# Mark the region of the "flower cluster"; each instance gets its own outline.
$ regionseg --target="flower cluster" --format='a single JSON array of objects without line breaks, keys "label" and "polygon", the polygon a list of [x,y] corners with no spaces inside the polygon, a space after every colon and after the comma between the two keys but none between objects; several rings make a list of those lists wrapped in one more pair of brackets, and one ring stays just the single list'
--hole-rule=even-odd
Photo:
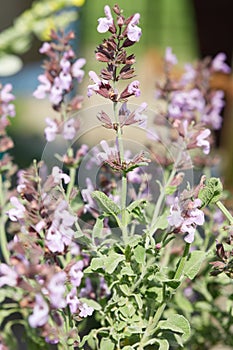
[{"label": "flower cluster", "polygon": [[116,21],[113,19],[110,8],[107,4],[104,9],[106,17],[98,19],[98,25],[97,29],[101,34],[109,31],[112,35],[96,48],[96,58],[98,61],[107,63],[107,68],[102,69],[101,73],[99,76],[93,71],[89,71],[89,76],[94,83],[88,86],[88,96],[90,97],[94,92],[114,102],[127,100],[128,97],[133,96],[138,97],[140,94],[139,81],[135,80],[127,85],[122,92],[118,92],[114,86],[114,82],[121,80],[126,80],[135,77],[133,65],[135,62],[135,58],[134,54],[127,55],[126,47],[134,45],[137,41],[138,42],[141,36],[141,29],[137,26],[141,17],[138,13],[128,18],[123,17],[121,9],[116,5],[112,8],[116,16]]},{"label": "flower cluster", "polygon": [[44,74],[39,75],[38,77],[40,84],[34,92],[33,95],[38,99],[43,99],[48,95],[53,108],[56,111],[62,112],[62,116],[61,120],[56,119],[46,118],[47,127],[45,129],[46,140],[50,142],[54,140],[57,134],[61,134],[63,138],[68,140],[73,139],[79,127],[79,123],[73,118],[67,120],[66,113],[79,110],[83,99],[82,96],[76,95],[73,98],[71,93],[75,89],[76,83],[80,83],[83,79],[84,75],[84,70],[82,69],[86,62],[87,61],[83,58],[76,59],[75,53],[72,48],[70,42],[75,37],[73,32],[70,32],[66,35],[62,34],[60,35],[52,31],[51,36],[52,42],[45,42],[40,49],[40,53],[45,55],[49,58],[44,63]]}]

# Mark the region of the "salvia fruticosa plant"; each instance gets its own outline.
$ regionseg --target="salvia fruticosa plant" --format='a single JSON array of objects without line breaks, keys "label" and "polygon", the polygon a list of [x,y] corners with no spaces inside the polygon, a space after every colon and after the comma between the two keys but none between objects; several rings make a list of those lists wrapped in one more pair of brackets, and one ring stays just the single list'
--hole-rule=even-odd
[{"label": "salvia fruticosa plant", "polygon": [[[233,345],[230,335],[232,320],[232,292],[230,288],[233,276],[233,218],[222,202],[226,196],[219,178],[210,176],[217,161],[214,148],[214,130],[220,129],[222,121],[221,112],[224,105],[224,93],[211,87],[211,77],[216,72],[230,73],[223,53],[186,66],[180,76],[172,72],[178,61],[171,48],[167,48],[164,57],[164,76],[156,85],[155,97],[158,104],[156,111],[151,111],[145,102],[139,105],[131,104],[140,94],[140,83],[135,77],[135,56],[132,49],[140,40],[142,31],[139,25],[140,13],[126,17],[117,4],[111,9],[107,4],[104,8],[105,17],[98,19],[98,33],[104,33],[104,40],[95,49],[95,56],[101,67],[99,72],[89,71],[90,83],[87,88],[87,101],[94,93],[106,101],[92,118],[98,117],[99,129],[111,133],[112,140],[101,140],[93,147],[76,142],[83,131],[80,111],[84,97],[76,94],[77,83],[81,83],[84,76],[85,59],[76,57],[71,45],[75,33],[51,32],[51,41],[43,43],[40,52],[46,57],[34,97],[38,99],[48,98],[57,117],[46,119],[45,136],[48,145],[58,139],[65,140],[67,147],[63,154],[57,154],[53,166],[42,160],[35,160],[28,169],[17,169],[8,150],[14,145],[6,130],[15,114],[11,84],[0,86],[1,138],[0,142],[1,198],[1,242],[2,262],[0,266],[1,333],[0,344],[2,350],[17,348],[18,338],[14,335],[18,326],[27,349],[96,349],[100,350],[167,349],[209,349],[217,343]],[[137,147],[131,147],[124,136],[131,128],[133,135],[142,132],[147,142],[137,142]]]}]

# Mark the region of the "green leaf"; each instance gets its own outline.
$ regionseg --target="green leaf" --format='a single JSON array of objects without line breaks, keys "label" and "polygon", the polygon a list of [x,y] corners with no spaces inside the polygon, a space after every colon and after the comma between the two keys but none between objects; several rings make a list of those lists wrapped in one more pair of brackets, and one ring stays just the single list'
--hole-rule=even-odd
[{"label": "green leaf", "polygon": [[120,209],[118,205],[104,193],[100,191],[93,191],[92,193],[92,197],[98,204],[100,208],[101,209],[106,213],[113,214],[114,216],[119,214],[120,213]]},{"label": "green leaf", "polygon": [[128,296],[132,293],[131,292],[127,284],[123,284],[119,285],[120,290],[127,296]]},{"label": "green leaf", "polygon": [[126,345],[128,346],[125,346],[121,349],[124,350],[134,350],[134,348],[130,346]]},{"label": "green leaf", "polygon": [[112,274],[119,264],[119,263],[125,259],[124,255],[119,254],[114,252],[115,251],[110,251],[109,256],[106,257],[104,263],[106,272],[110,274]]},{"label": "green leaf", "polygon": [[83,303],[86,303],[89,307],[93,307],[95,309],[93,310],[98,310],[98,311],[102,309],[101,305],[92,299],[82,298],[78,299]]},{"label": "green leaf", "polygon": [[135,276],[135,272],[134,272],[129,264],[126,265],[126,266],[121,269],[121,274],[124,275],[131,276]]},{"label": "green leaf", "polygon": [[115,345],[110,339],[106,338],[103,338],[101,339],[100,348],[98,349],[103,350],[114,350],[115,346]]},{"label": "green leaf", "polygon": [[90,266],[85,269],[85,273],[92,273],[90,272],[95,271],[99,269],[103,269],[104,267],[104,263],[105,257],[101,258],[93,258],[91,261]]},{"label": "green leaf", "polygon": [[165,339],[153,339],[149,340],[146,344],[146,345],[150,345],[157,344],[159,345],[159,349],[157,350],[169,350],[169,344],[167,340]]},{"label": "green leaf", "polygon": [[141,296],[138,294],[132,294],[135,298],[136,301],[139,308],[140,309],[142,309],[143,305],[143,302]]},{"label": "green leaf", "polygon": [[206,180],[205,186],[200,190],[198,196],[200,200],[201,198],[202,204],[201,206],[202,208],[212,203],[216,203],[220,198],[223,191],[223,186],[220,179],[218,178],[213,177],[211,178]]},{"label": "green leaf", "polygon": [[167,320],[163,321],[160,321],[158,325],[158,329],[167,329],[175,333],[181,333],[182,335],[182,340],[185,341],[190,337],[191,332],[190,325],[187,319],[182,315],[177,314],[173,314],[169,316]]},{"label": "green leaf", "polygon": [[184,273],[188,278],[193,279],[198,273],[204,260],[206,256],[206,253],[202,251],[194,251],[190,253],[190,256],[185,265],[184,269]]},{"label": "green leaf", "polygon": [[125,306],[119,307],[119,310],[124,317],[131,319],[132,317],[135,313],[135,309],[134,305],[130,302],[127,302]]},{"label": "green leaf", "polygon": [[97,238],[101,237],[102,232],[103,228],[103,224],[104,218],[102,217],[98,217],[96,220],[96,222],[93,228],[93,237]]},{"label": "green leaf", "polygon": [[145,257],[145,248],[143,246],[139,245],[134,249],[134,255],[135,259],[139,264],[143,264]]},{"label": "green leaf", "polygon": [[171,195],[172,194],[176,191],[177,187],[178,186],[173,186],[169,185],[171,186],[166,186],[165,190],[165,194],[167,195]]}]

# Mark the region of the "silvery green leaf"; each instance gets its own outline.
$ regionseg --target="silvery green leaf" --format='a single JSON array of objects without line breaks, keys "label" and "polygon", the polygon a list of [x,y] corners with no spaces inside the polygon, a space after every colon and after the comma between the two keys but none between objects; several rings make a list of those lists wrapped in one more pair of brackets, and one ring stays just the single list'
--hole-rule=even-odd
[{"label": "silvery green leaf", "polygon": [[118,205],[104,193],[100,191],[93,191],[92,193],[92,197],[98,204],[101,210],[102,210],[106,213],[117,215],[120,213],[120,209]]}]

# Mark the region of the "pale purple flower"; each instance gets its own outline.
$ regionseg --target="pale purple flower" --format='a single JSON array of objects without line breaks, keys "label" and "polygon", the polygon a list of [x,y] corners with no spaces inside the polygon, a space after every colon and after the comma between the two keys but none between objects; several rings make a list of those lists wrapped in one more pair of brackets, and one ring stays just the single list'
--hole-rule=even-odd
[{"label": "pale purple flower", "polygon": [[62,239],[62,235],[58,228],[57,228],[53,225],[52,224],[48,230],[46,237],[46,242],[47,246],[51,252],[63,252],[65,247],[64,243]]},{"label": "pale purple flower", "polygon": [[15,115],[15,109],[14,105],[10,103],[11,101],[15,99],[15,96],[11,93],[12,89],[12,85],[10,84],[6,84],[6,85],[1,88],[3,89],[0,89],[0,97],[1,115],[3,117],[8,117],[6,116],[14,117]]},{"label": "pale purple flower", "polygon": [[53,275],[49,282],[47,286],[47,289],[49,293],[50,301],[53,307],[58,308],[64,308],[66,305],[66,301],[64,297],[64,294],[66,289],[65,285],[66,277],[66,272],[65,274],[64,270]]},{"label": "pale purple flower", "polygon": [[216,57],[212,60],[212,64],[211,69],[212,67],[213,71],[220,72],[218,71],[225,73],[229,73],[231,72],[231,68],[225,63],[226,58],[226,54],[224,53],[220,53],[215,56]]},{"label": "pale purple flower", "polygon": [[68,212],[67,207],[67,203],[63,200],[58,206],[54,214],[54,217],[51,225],[48,230],[46,237],[46,243],[51,252],[64,252],[65,246],[69,246],[71,245],[74,234],[72,227],[75,221],[75,217]]},{"label": "pale purple flower", "polygon": [[88,97],[92,96],[93,92],[94,91],[98,91],[101,84],[102,83],[100,78],[98,76],[94,71],[90,71],[89,73],[89,77],[94,81],[94,84],[88,85],[88,94],[87,92]]},{"label": "pale purple flower", "polygon": [[85,303],[80,303],[79,308],[80,311],[79,314],[80,317],[84,317],[84,318],[88,316],[91,316],[93,314],[94,310],[94,308],[89,306]]},{"label": "pale purple flower", "polygon": [[96,208],[96,204],[92,197],[92,192],[94,191],[94,187],[90,178],[86,178],[86,182],[87,188],[86,188],[81,191],[82,196],[85,203],[84,209],[85,213],[86,211],[90,211],[91,209]]},{"label": "pale purple flower", "polygon": [[47,96],[45,95],[50,92],[51,88],[51,84],[47,77],[43,74],[38,76],[38,79],[40,82],[41,83],[34,92],[33,95],[35,97],[38,99],[43,99]]},{"label": "pale purple flower", "polygon": [[137,42],[139,41],[142,34],[141,27],[140,29],[137,25],[139,22],[140,18],[140,14],[138,13],[136,13],[131,20],[128,25],[127,30],[127,36],[130,41]]},{"label": "pale purple flower", "polygon": [[63,54],[63,58],[60,61],[60,66],[62,70],[63,73],[66,74],[70,73],[71,67],[71,63]]},{"label": "pale purple flower", "polygon": [[196,139],[196,144],[197,146],[202,148],[204,154],[208,154],[210,150],[210,144],[208,140],[205,138],[208,138],[211,133],[212,132],[208,129],[204,129],[204,130],[200,132]]},{"label": "pale purple flower", "polygon": [[63,91],[62,82],[60,78],[58,77],[57,76],[54,80],[53,85],[51,88],[49,97],[50,101],[53,105],[60,105],[58,104],[62,101],[63,95]]},{"label": "pale purple flower", "polygon": [[192,243],[194,239],[195,230],[197,225],[203,225],[205,220],[204,215],[204,214],[198,207],[202,206],[201,205],[201,200],[198,198],[194,200],[192,204],[192,208],[187,212],[187,217],[184,221],[181,227],[181,231],[186,234],[185,238],[183,239],[188,243]]},{"label": "pale purple flower", "polygon": [[[70,73],[66,73],[63,71],[61,71],[59,75],[59,86],[60,84],[59,88],[68,91],[66,92],[70,91],[72,84],[72,77]],[[52,93],[52,90],[51,91]],[[62,94],[61,95],[62,97]]]},{"label": "pale purple flower", "polygon": [[12,85],[8,83],[9,84],[4,85],[1,90],[0,92],[0,96],[1,102],[8,103],[14,100],[15,98],[15,96],[11,93],[12,89]]},{"label": "pale purple flower", "polygon": [[80,302],[77,296],[77,292],[76,288],[72,288],[70,292],[68,293],[66,297],[66,301],[69,306],[70,310],[72,314],[77,313],[79,308]]},{"label": "pale purple flower", "polygon": [[84,74],[84,70],[80,69],[86,64],[86,60],[84,58],[80,58],[76,60],[73,64],[71,70],[73,77],[75,77],[79,83],[81,82],[83,78],[85,73]]},{"label": "pale purple flower", "polygon": [[41,54],[45,54],[49,52],[51,48],[51,47],[50,43],[46,42],[44,42],[39,50],[39,51]]},{"label": "pale purple flower", "polygon": [[58,184],[62,181],[60,180],[64,180],[64,183],[67,184],[70,182],[70,178],[67,174],[63,173],[61,169],[57,166],[54,166],[52,170],[52,174],[53,180],[55,184]]},{"label": "pale purple flower", "polygon": [[48,320],[49,308],[47,303],[44,299],[41,294],[36,294],[35,299],[35,303],[34,307],[33,312],[29,317],[28,319],[29,325],[33,328],[40,327],[46,324]]},{"label": "pale purple flower", "polygon": [[62,132],[64,139],[69,140],[70,140],[74,138],[76,134],[75,122],[76,121],[72,118],[68,120],[64,123],[63,128],[63,132]]},{"label": "pale purple flower", "polygon": [[110,7],[107,4],[104,8],[105,16],[107,16],[103,18],[99,18],[98,21],[97,31],[100,33],[104,33],[108,31],[111,26],[112,26],[114,22],[112,16]]},{"label": "pale purple flower", "polygon": [[17,285],[17,282],[18,276],[15,270],[6,264],[5,263],[1,263],[0,266],[0,288],[4,285],[10,286],[13,287]]},{"label": "pale purple flower", "polygon": [[116,146],[112,147],[109,147],[108,143],[104,140],[103,140],[99,142],[104,152],[99,152],[97,155],[97,159],[99,163],[100,164],[106,161],[107,160],[116,158],[118,155],[118,151]]},{"label": "pale purple flower", "polygon": [[196,111],[200,112],[201,114],[203,111],[205,106],[205,102],[200,90],[199,90],[195,88],[188,91],[177,91],[173,93],[172,94],[171,99],[171,103],[170,103],[168,108],[170,117],[174,118],[183,119],[188,119],[190,120],[195,119]]},{"label": "pale purple flower", "polygon": [[79,287],[81,283],[83,275],[82,268],[83,270],[84,265],[83,261],[79,261],[72,265],[72,266],[69,272],[70,281],[73,286],[75,287]]},{"label": "pale purple flower", "polygon": [[55,120],[53,120],[50,118],[46,118],[45,120],[47,124],[47,126],[44,131],[45,135],[47,141],[50,142],[54,140],[59,130],[58,131],[58,126]]},{"label": "pale purple flower", "polygon": [[185,70],[184,74],[182,75],[181,80],[182,84],[185,85],[190,83],[194,81],[195,78],[197,73],[195,69],[192,64],[185,64],[184,68]]},{"label": "pale purple flower", "polygon": [[177,64],[178,61],[176,56],[172,53],[172,49],[171,47],[167,47],[165,52],[165,56],[164,58],[166,62],[167,63],[171,65],[173,65]]},{"label": "pale purple flower", "polygon": [[134,97],[139,97],[141,92],[140,93],[139,84],[140,84],[139,81],[136,80],[132,82],[128,85],[128,93],[134,95],[136,96]]},{"label": "pale purple flower", "polygon": [[178,203],[178,199],[176,196],[174,204],[171,206],[170,210],[170,214],[167,218],[169,225],[173,226],[177,228],[181,226],[184,221],[184,219],[181,214],[181,209]]},{"label": "pale purple flower", "polygon": [[145,128],[146,127],[147,117],[144,113],[143,115],[142,112],[147,108],[147,104],[148,103],[144,102],[134,111],[135,117],[134,115],[134,119],[140,126],[141,127]]},{"label": "pale purple flower", "polygon": [[10,203],[12,204],[13,208],[9,209],[9,211],[7,213],[11,221],[16,221],[24,218],[25,210],[25,208],[22,203],[21,204],[17,197],[14,196],[10,198]]}]

